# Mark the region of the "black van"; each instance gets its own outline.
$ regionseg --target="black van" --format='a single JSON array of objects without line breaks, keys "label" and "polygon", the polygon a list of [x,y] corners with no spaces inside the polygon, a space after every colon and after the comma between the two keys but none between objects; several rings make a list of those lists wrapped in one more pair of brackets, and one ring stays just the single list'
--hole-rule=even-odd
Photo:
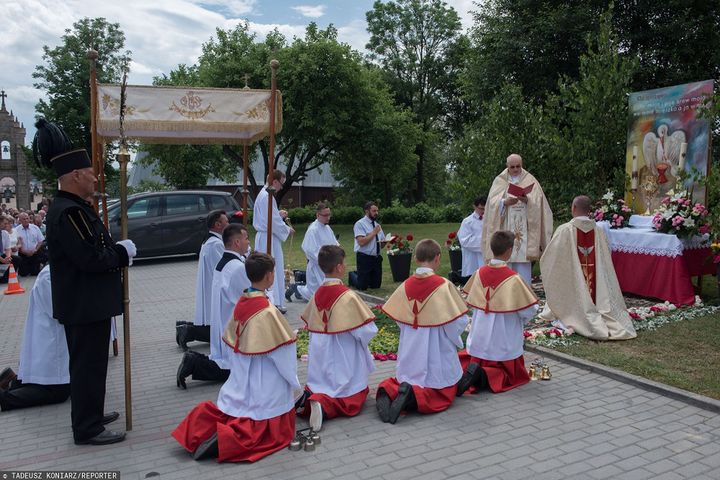
[{"label": "black van", "polygon": [[[186,254],[197,254],[208,234],[206,218],[210,211],[218,209],[225,210],[229,218],[240,208],[234,198],[227,192],[187,190],[189,191],[163,191],[134,194],[128,197],[128,238],[134,241],[137,248],[137,257],[151,257]],[[120,239],[120,202],[108,206],[108,216],[110,231],[114,239]]]}]

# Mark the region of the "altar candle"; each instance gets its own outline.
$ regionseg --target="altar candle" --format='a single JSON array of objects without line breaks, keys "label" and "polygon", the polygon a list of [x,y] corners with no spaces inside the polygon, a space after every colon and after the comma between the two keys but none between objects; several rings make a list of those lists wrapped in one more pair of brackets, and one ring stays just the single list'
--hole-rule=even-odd
[{"label": "altar candle", "polygon": [[684,170],[685,163],[686,159],[687,143],[682,143],[680,148],[679,167],[679,172],[683,172]]},{"label": "altar candle", "polygon": [[631,185],[631,190],[637,190],[638,186],[638,146],[633,146],[632,166]]}]

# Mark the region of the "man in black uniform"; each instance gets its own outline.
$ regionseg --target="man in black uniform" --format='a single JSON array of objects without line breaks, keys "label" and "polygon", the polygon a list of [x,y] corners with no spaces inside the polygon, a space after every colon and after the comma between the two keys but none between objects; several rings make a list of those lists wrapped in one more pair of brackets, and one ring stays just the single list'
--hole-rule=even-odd
[{"label": "man in black uniform", "polygon": [[104,416],[104,404],[111,323],[111,317],[123,313],[121,269],[130,264],[137,251],[130,239],[115,243],[87,199],[91,199],[97,182],[86,150],[72,150],[72,144],[58,127],[42,119],[36,124],[38,131],[32,146],[38,163],[53,167],[59,179],[59,189],[49,210],[46,220],[49,261],[51,268],[51,281],[53,316],[64,326],[69,354],[71,413],[73,436],[76,444],[101,445],[123,441],[126,433],[106,430],[103,425],[118,419],[116,411]]}]

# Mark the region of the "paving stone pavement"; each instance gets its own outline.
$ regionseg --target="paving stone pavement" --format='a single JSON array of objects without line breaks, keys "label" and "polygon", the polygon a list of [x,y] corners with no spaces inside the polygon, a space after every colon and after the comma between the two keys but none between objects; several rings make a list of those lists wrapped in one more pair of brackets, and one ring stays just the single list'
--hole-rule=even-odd
[{"label": "paving stone pavement", "polygon": [[[548,361],[553,373],[552,381],[533,383],[500,395],[482,394],[460,398],[449,411],[433,415],[407,415],[394,426],[379,422],[372,398],[358,417],[326,422],[322,431],[322,443],[313,453],[283,450],[254,464],[218,464],[211,461],[195,462],[168,434],[197,402],[216,399],[220,385],[189,380],[186,392],[175,386],[175,373],[182,354],[174,339],[175,320],[192,320],[197,261],[192,258],[141,262],[130,268],[134,426],[125,442],[104,447],[74,446],[70,429],[70,403],[0,413],[0,470],[118,470],[123,479],[166,478],[215,479],[227,474],[255,480],[268,478],[413,479],[467,478],[555,480],[560,479],[720,479],[720,415],[555,361]],[[0,298],[0,367],[16,366],[29,293]],[[110,357],[106,409],[124,411],[122,347],[120,357]],[[377,369],[370,378],[371,398],[379,381],[394,374],[394,362],[376,362]],[[288,316],[293,326],[300,326],[299,314],[305,304],[291,303]],[[26,277],[19,280],[28,291],[34,279]],[[124,412],[119,421],[110,427],[124,430]],[[301,382],[305,378],[306,364],[299,363]],[[207,346],[193,344],[199,351],[208,352]]]}]

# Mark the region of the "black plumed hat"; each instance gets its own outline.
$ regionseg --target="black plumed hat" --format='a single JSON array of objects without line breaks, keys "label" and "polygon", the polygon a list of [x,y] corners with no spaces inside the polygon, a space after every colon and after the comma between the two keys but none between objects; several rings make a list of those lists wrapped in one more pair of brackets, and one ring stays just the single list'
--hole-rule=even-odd
[{"label": "black plumed hat", "polygon": [[48,168],[54,169],[58,177],[77,169],[87,168],[93,166],[87,152],[83,149],[73,149],[73,144],[62,129],[56,125],[40,117],[35,124],[37,131],[32,144],[34,158],[38,165]]}]

